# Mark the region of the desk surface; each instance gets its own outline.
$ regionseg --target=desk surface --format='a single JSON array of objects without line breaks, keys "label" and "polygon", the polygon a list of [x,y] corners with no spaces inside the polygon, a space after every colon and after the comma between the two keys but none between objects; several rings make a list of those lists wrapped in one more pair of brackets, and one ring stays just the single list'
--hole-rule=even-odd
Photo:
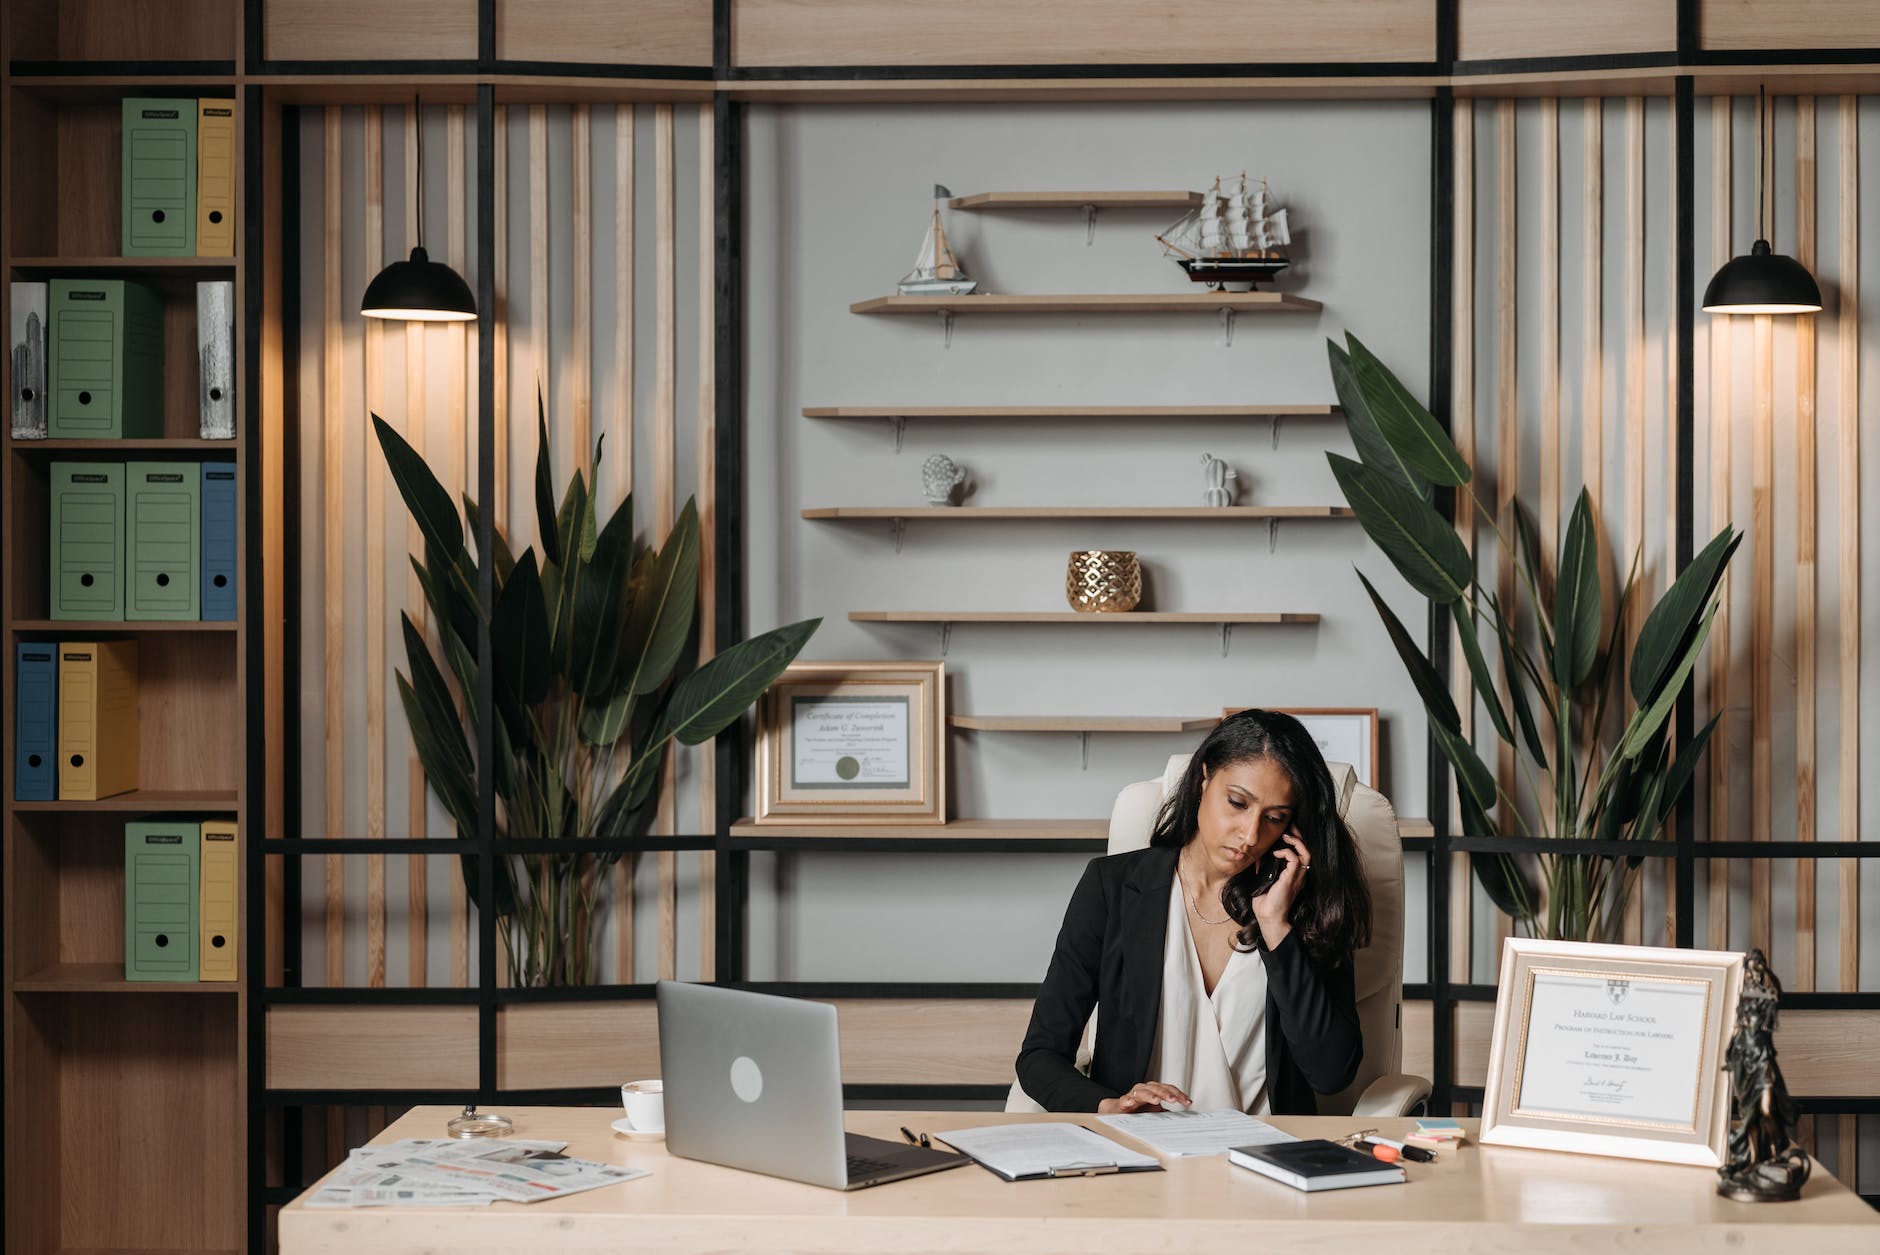
[{"label": "desk surface", "polygon": [[[504,1108],[522,1137],[567,1140],[570,1155],[649,1169],[652,1176],[557,1201],[481,1208],[307,1210],[298,1199],[279,1214],[282,1255],[374,1255],[396,1251],[683,1252],[745,1250],[913,1255],[988,1251],[1084,1255],[1093,1250],[1219,1253],[1309,1241],[1312,1252],[1601,1252],[1805,1252],[1809,1255],[1871,1255],[1880,1248],[1880,1217],[1817,1164],[1800,1202],[1744,1205],[1717,1197],[1712,1170],[1510,1148],[1466,1146],[1432,1164],[1406,1164],[1407,1185],[1307,1194],[1230,1165],[1224,1157],[1165,1161],[1167,1172],[1007,1184],[976,1165],[847,1194],[668,1156],[663,1143],[635,1143],[610,1132],[616,1109]],[[989,1112],[849,1112],[849,1130],[898,1139],[897,1125],[934,1132],[1020,1118]],[[1413,1121],[1275,1117],[1272,1123],[1301,1136],[1336,1136],[1363,1126],[1401,1134]],[[395,1122],[377,1140],[440,1136],[451,1109],[422,1106]]]}]

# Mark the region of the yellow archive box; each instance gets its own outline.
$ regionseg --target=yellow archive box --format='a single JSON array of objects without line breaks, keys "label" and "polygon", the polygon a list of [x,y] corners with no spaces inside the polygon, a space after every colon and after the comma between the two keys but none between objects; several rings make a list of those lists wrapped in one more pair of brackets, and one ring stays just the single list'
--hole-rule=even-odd
[{"label": "yellow archive box", "polygon": [[236,822],[218,820],[201,822],[199,981],[233,981],[237,980],[237,959],[239,863]]}]

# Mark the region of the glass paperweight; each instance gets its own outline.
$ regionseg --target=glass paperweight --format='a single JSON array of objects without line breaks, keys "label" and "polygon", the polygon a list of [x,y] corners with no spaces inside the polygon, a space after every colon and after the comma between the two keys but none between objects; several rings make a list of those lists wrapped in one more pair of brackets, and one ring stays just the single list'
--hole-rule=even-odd
[{"label": "glass paperweight", "polygon": [[504,1115],[489,1113],[479,1113],[473,1103],[465,1106],[461,1114],[450,1119],[447,1123],[447,1131],[451,1137],[459,1139],[506,1136],[514,1131],[513,1123]]}]

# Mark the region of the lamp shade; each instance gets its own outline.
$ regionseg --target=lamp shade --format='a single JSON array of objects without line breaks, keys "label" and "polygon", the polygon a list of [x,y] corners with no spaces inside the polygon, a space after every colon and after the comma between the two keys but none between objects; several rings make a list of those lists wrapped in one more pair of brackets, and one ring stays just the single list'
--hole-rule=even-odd
[{"label": "lamp shade", "polygon": [[1718,314],[1799,314],[1819,312],[1823,305],[1819,287],[1807,268],[1788,255],[1774,254],[1766,240],[1757,239],[1748,255],[1734,257],[1715,274],[1704,292],[1703,310]]},{"label": "lamp shade", "polygon": [[465,280],[447,265],[430,260],[422,246],[413,248],[409,259],[390,263],[371,281],[362,299],[361,313],[367,317],[414,321],[470,321],[478,318],[475,299]]}]

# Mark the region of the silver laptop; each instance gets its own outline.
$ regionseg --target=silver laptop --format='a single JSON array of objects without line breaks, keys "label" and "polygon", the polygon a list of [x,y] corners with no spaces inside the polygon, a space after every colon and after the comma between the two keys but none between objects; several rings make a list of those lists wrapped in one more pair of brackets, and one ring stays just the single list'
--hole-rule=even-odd
[{"label": "silver laptop", "polygon": [[706,985],[659,981],[656,993],[666,1115],[666,1147],[671,1154],[831,1188],[852,1190],[971,1163],[966,1156],[848,1133],[844,1130],[836,1010],[827,1004]]}]

